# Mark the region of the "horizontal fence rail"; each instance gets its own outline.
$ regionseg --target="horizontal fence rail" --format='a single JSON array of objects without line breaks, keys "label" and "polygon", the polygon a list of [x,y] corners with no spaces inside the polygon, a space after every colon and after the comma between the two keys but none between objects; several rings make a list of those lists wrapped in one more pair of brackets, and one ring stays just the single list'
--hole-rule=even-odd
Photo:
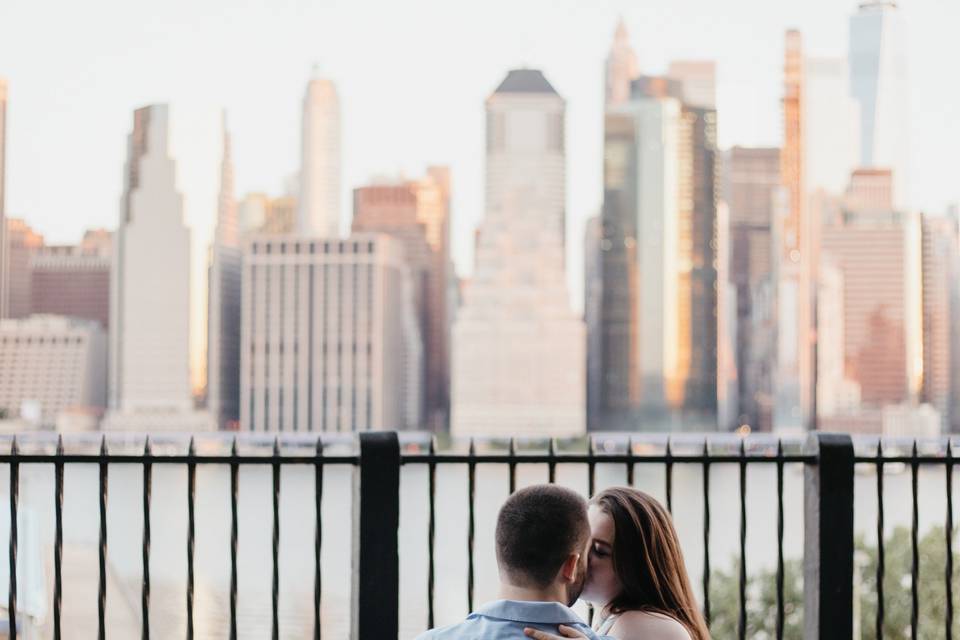
[{"label": "horizontal fence rail", "polygon": [[[702,569],[703,613],[711,620],[711,469],[721,463],[738,469],[738,638],[748,638],[748,467],[772,465],[776,474],[776,527],[775,638],[785,637],[784,503],[784,466],[804,467],[804,638],[851,638],[853,621],[854,472],[862,467],[876,471],[877,519],[877,585],[876,638],[884,637],[884,468],[897,463],[911,470],[912,492],[911,563],[911,634],[915,639],[919,622],[918,468],[938,464],[946,471],[945,540],[946,638],[952,638],[953,521],[953,466],[958,463],[949,442],[935,451],[923,451],[915,442],[906,454],[902,442],[887,449],[881,441],[871,454],[855,453],[852,439],[845,435],[811,434],[805,441],[684,435],[678,438],[600,434],[578,442],[546,440],[534,451],[529,442],[515,439],[461,441],[442,448],[428,435],[385,433],[361,433],[357,438],[240,436],[217,440],[218,445],[158,437],[136,441],[130,435],[96,441],[79,438],[39,441],[31,436],[0,440],[0,464],[9,465],[8,616],[9,638],[17,638],[23,622],[18,620],[17,569],[21,473],[25,465],[52,465],[54,473],[54,517],[52,627],[55,639],[67,635],[62,607],[64,472],[69,465],[94,465],[97,469],[99,534],[97,607],[98,637],[107,638],[106,597],[110,471],[116,465],[136,465],[142,471],[142,582],[138,606],[144,639],[151,637],[151,540],[169,534],[151,515],[153,476],[158,466],[178,465],[186,468],[186,638],[193,638],[195,611],[196,495],[197,468],[215,464],[229,469],[230,523],[229,637],[237,638],[239,468],[265,465],[270,471],[272,513],[262,514],[271,521],[270,625],[273,639],[279,637],[282,575],[279,567],[281,470],[290,466],[312,467],[316,518],[314,536],[312,619],[314,638],[321,638],[321,506],[324,488],[324,468],[332,464],[354,468],[351,636],[362,640],[398,637],[400,470],[403,466],[425,467],[428,491],[426,600],[425,629],[436,624],[437,468],[449,465],[464,466],[467,497],[466,565],[463,569],[468,610],[475,609],[476,534],[479,526],[490,527],[492,522],[477,523],[477,469],[489,465],[504,467],[511,493],[517,489],[518,465],[546,466],[548,482],[556,482],[558,465],[576,465],[587,468],[587,493],[597,493],[597,466],[622,465],[629,485],[634,483],[637,465],[663,468],[663,493],[668,510],[674,508],[674,471],[678,464],[702,469]],[[614,440],[622,443],[619,447],[599,446]]]}]

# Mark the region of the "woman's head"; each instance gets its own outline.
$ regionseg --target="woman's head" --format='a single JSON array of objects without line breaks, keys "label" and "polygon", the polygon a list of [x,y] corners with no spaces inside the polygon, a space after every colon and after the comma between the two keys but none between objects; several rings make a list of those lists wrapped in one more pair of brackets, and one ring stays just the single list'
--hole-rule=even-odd
[{"label": "woman's head", "polygon": [[677,536],[670,515],[659,502],[643,492],[627,487],[615,487],[603,491],[590,501],[589,515],[592,537],[588,580],[582,594],[583,598],[614,613],[632,610],[659,612],[675,618],[685,626],[695,640],[707,640],[709,635],[690,586]]}]

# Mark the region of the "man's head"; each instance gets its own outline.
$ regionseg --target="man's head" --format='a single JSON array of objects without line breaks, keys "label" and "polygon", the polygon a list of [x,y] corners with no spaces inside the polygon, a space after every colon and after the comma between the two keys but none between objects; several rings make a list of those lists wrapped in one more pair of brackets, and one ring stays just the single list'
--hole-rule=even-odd
[{"label": "man's head", "polygon": [[509,497],[499,512],[496,531],[496,549],[501,578],[513,586],[547,590],[555,586],[562,587],[569,606],[578,598],[585,579],[590,532],[586,501],[575,492],[555,485],[535,485],[518,491]]}]

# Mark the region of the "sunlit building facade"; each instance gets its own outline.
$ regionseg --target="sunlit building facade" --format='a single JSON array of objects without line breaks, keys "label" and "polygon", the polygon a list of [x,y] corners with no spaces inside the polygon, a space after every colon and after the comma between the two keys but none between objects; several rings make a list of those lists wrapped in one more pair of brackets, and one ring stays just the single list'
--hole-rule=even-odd
[{"label": "sunlit building facade", "polygon": [[716,428],[718,351],[716,111],[685,105],[683,83],[678,79],[641,76],[634,83],[630,102],[607,107],[605,127],[603,235],[602,371],[600,402],[604,428],[635,428],[642,426],[655,429]]},{"label": "sunlit building facade", "polygon": [[783,109],[784,143],[781,153],[781,176],[785,199],[783,211],[776,218],[778,241],[773,254],[777,271],[776,297],[777,311],[777,364],[774,397],[773,428],[779,431],[804,431],[815,426],[815,312],[818,221],[809,215],[805,176],[805,85],[804,58],[801,33],[790,29],[785,36]]},{"label": "sunlit building facade", "polygon": [[352,232],[378,232],[388,234],[402,242],[413,282],[417,317],[421,335],[424,339],[423,402],[426,425],[435,431],[446,430],[449,411],[449,316],[448,285],[450,261],[449,223],[450,173],[447,167],[430,167],[422,179],[370,185],[354,189]]}]

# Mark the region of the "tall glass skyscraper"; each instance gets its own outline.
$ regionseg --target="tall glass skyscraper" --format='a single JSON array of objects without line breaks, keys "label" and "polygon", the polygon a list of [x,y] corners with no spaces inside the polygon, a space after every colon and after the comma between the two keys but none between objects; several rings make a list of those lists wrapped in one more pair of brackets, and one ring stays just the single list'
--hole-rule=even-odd
[{"label": "tall glass skyscraper", "polygon": [[903,20],[901,12],[896,3],[890,0],[862,1],[856,14],[851,17],[849,29],[850,94],[858,101],[860,109],[860,164],[864,167],[888,168],[893,170],[895,206],[902,207],[909,203],[909,171],[908,80]]},{"label": "tall glass skyscraper", "polygon": [[605,125],[603,235],[601,242],[603,275],[601,356],[603,376],[599,398],[602,428],[715,428],[717,404],[717,341],[716,112],[712,109],[691,106],[684,101],[684,83],[679,79],[642,76],[633,83],[631,99],[624,104],[607,106]]},{"label": "tall glass skyscraper", "polygon": [[229,137],[224,116],[223,137],[223,156],[221,164],[220,191],[218,199],[218,216],[213,241],[210,246],[207,358],[207,401],[210,412],[220,428],[227,428],[238,424],[240,384],[239,378],[240,360],[242,252],[240,247],[237,206],[234,194],[234,174]]}]

